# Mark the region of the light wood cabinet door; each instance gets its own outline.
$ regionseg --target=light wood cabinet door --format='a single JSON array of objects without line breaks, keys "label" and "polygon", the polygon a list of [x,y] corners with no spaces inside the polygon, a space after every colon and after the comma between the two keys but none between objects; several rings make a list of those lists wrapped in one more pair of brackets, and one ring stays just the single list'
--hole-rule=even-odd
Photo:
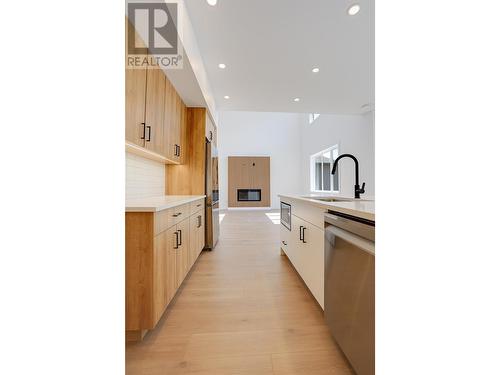
[{"label": "light wood cabinet door", "polygon": [[146,78],[146,69],[126,69],[126,140],[138,146],[144,147],[145,143],[145,116]]},{"label": "light wood cabinet door", "polygon": [[199,214],[198,216],[200,217],[199,220],[200,222],[198,230],[198,249],[196,253],[196,257],[195,260],[196,260],[204,248],[205,246],[205,210],[203,209]]},{"label": "light wood cabinet door", "polygon": [[181,164],[185,164],[187,159],[188,147],[188,135],[187,112],[187,108],[184,104],[178,95],[178,103],[177,103],[179,114],[178,116],[179,120],[179,150],[178,154],[179,159],[178,160]]},{"label": "light wood cabinet door", "polygon": [[197,213],[190,217],[190,241],[189,260],[188,265],[189,263],[189,270],[195,262],[198,255],[198,248],[200,243],[199,238],[199,214]]},{"label": "light wood cabinet door", "polygon": [[175,295],[177,288],[176,270],[177,268],[177,248],[176,243],[177,237],[176,226],[174,226],[162,233],[166,233],[167,247],[167,292],[168,297],[167,299],[169,303]]},{"label": "light wood cabinet door", "polygon": [[183,104],[175,89],[168,79],[166,79],[165,86],[164,111],[164,130],[166,137],[166,145],[165,156],[173,161],[179,162],[181,153],[186,150],[182,149],[180,138],[181,138],[181,114],[180,105]]},{"label": "light wood cabinet door", "polygon": [[[146,69],[125,69],[126,103],[125,107],[126,111],[126,127],[125,136],[127,141],[139,146],[144,147],[145,137],[144,138],[145,127],[144,123],[145,115],[146,80]],[[131,23],[129,22],[127,17],[125,17],[126,29],[134,30],[134,37],[138,47],[145,46],[142,40],[135,31]],[[126,33],[126,49],[128,44],[128,33]]]},{"label": "light wood cabinet door", "polygon": [[184,279],[187,273],[189,253],[190,248],[189,245],[189,219],[185,219],[177,225],[177,231],[179,234],[179,245],[176,254],[176,287],[178,288]]},{"label": "light wood cabinet door", "polygon": [[153,267],[153,313],[154,325],[160,319],[169,301],[168,288],[168,253],[169,249],[167,244],[168,240],[168,231],[164,231],[155,237],[154,240]]},{"label": "light wood cabinet door", "polygon": [[145,122],[146,126],[145,137],[145,148],[159,154],[164,154],[165,149],[164,128],[164,116],[165,94],[165,85],[166,77],[161,69],[151,68],[147,69],[146,101]]}]

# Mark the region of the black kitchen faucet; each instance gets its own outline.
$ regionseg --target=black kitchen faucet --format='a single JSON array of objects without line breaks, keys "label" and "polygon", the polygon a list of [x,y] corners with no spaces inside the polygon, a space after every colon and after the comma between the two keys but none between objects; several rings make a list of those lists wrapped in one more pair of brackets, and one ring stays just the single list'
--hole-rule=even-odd
[{"label": "black kitchen faucet", "polygon": [[353,155],[349,154],[343,154],[339,156],[338,156],[334,162],[331,174],[335,174],[337,167],[338,161],[344,157],[348,157],[354,160],[355,166],[355,185],[354,189],[355,197],[359,199],[361,194],[365,193],[365,183],[363,183],[361,188],[360,189],[359,182],[359,169],[358,160]]}]

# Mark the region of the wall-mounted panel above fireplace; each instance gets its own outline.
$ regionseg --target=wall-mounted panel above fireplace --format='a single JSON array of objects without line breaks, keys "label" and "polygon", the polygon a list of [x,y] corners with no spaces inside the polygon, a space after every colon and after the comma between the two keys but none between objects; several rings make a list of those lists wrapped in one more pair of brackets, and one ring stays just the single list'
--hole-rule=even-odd
[{"label": "wall-mounted panel above fireplace", "polygon": [[260,202],[261,200],[261,189],[237,189],[237,200],[240,201],[245,201]]}]

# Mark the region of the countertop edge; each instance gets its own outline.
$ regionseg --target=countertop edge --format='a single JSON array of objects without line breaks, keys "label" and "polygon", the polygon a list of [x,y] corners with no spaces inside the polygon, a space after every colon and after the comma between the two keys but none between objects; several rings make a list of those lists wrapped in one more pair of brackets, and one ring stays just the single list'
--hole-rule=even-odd
[{"label": "countertop edge", "polygon": [[[155,205],[149,205],[147,204],[143,205],[129,206],[125,205],[125,212],[152,212],[150,213],[158,212],[192,202],[197,200],[206,198],[206,195],[198,195],[194,196],[186,197],[179,198],[179,200],[171,202],[162,203]],[[148,199],[155,199],[154,198],[145,198]]]},{"label": "countertop edge", "polygon": [[[324,208],[328,210],[333,210],[350,215],[368,220],[375,221],[375,215],[374,213],[361,210],[355,208],[343,207],[343,205],[356,202],[323,202],[316,200],[312,198],[307,198],[299,196],[283,194],[278,194],[278,197],[282,198],[295,200],[310,204],[317,207]],[[367,201],[370,202],[375,202],[373,201]]]}]

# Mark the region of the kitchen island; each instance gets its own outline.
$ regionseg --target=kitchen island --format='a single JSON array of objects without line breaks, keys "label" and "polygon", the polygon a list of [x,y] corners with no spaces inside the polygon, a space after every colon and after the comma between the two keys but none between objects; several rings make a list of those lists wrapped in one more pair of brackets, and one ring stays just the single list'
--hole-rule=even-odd
[{"label": "kitchen island", "polygon": [[370,199],[358,199],[328,195],[290,195],[280,194],[281,208],[281,222],[280,231],[281,251],[282,255],[286,255],[320,306],[324,309],[324,215],[330,211],[337,212],[366,220],[375,221],[375,201]]}]

